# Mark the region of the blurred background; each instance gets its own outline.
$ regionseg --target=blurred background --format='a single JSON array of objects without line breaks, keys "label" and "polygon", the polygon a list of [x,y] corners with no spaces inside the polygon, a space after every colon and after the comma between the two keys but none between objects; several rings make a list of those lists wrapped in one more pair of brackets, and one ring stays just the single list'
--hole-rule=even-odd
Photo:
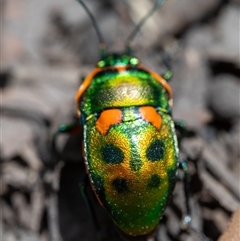
[{"label": "blurred background", "polygon": [[[1,203],[1,241],[90,241],[97,240],[96,232],[80,192],[79,184],[85,171],[81,156],[81,135],[60,138],[58,144],[61,160],[53,169],[49,168],[51,161],[49,143],[52,134],[59,124],[73,122],[75,114],[74,96],[83,76],[87,75],[99,59],[98,39],[87,14],[75,0],[1,0],[1,168],[0,187]],[[163,73],[162,52],[173,53],[172,64],[174,75],[170,83],[173,89],[174,101],[173,115],[175,119],[185,121],[189,129],[189,135],[181,143],[181,157],[188,160],[191,178],[191,195],[192,225],[215,241],[224,233],[232,215],[239,208],[240,198],[240,164],[239,160],[240,132],[239,118],[240,114],[239,16],[239,0],[227,0],[168,0],[166,4],[153,15],[137,35],[132,45],[133,53],[146,65],[159,73]],[[116,1],[112,0],[85,0],[95,17],[105,39],[109,51],[118,52],[124,51],[126,39],[133,28],[154,2],[150,0],[133,1],[129,0]],[[157,241],[180,241],[201,240],[193,233],[188,234],[181,231],[181,219],[184,213],[184,196],[180,180],[176,186],[172,200],[156,232]],[[111,221],[92,195],[90,196],[97,214],[96,221],[101,227],[103,240],[121,240]],[[240,240],[238,231],[235,241]],[[231,240],[223,237],[221,241]],[[91,195],[90,187],[86,190]]]}]

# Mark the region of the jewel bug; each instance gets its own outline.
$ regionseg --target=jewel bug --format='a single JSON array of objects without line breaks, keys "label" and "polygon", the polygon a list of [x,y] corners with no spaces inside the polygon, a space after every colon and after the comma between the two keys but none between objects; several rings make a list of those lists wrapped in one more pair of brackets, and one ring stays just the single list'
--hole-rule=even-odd
[{"label": "jewel bug", "polygon": [[[103,38],[93,16],[83,1],[77,0],[84,8],[92,20],[100,42],[101,58],[94,69],[86,76],[79,88],[75,97],[79,122],[83,132],[83,145],[86,170],[93,190],[100,204],[104,207],[124,238],[134,240],[152,235],[164,213],[173,192],[177,178],[177,172],[179,167],[183,169],[184,173],[186,204],[186,215],[183,220],[188,227],[191,219],[188,201],[188,171],[186,161],[180,161],[177,137],[175,128],[180,124],[173,121],[171,112],[173,103],[171,86],[167,83],[172,74],[168,64],[166,63],[168,69],[163,77],[141,63],[139,59],[130,54],[128,44],[125,52],[121,54],[107,54]],[[153,7],[134,29],[127,40],[129,44],[140,28],[156,9],[164,4],[167,0],[157,0]],[[76,124],[71,125],[62,125],[56,135],[65,132],[70,132],[76,128]],[[201,234],[202,240],[209,240]]]}]

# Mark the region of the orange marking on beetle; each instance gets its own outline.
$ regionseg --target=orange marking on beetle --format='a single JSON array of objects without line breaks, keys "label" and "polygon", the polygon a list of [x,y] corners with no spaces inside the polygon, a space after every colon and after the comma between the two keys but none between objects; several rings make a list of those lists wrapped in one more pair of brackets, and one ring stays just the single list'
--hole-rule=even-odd
[{"label": "orange marking on beetle", "polygon": [[156,129],[160,130],[160,129],[162,125],[162,119],[160,115],[159,115],[154,107],[150,106],[142,106],[144,107],[140,107],[139,110],[140,114],[142,115],[142,119],[147,121],[151,123]]},{"label": "orange marking on beetle", "polygon": [[109,129],[112,125],[118,124],[122,122],[122,111],[119,109],[110,109],[108,110],[104,110],[100,115],[100,116],[96,122],[96,129],[103,135],[107,134],[107,133]]},{"label": "orange marking on beetle", "polygon": [[168,93],[169,97],[169,104],[172,108],[173,103],[172,92],[172,90],[170,86],[165,79],[160,76],[160,75],[144,66],[141,64],[137,67],[139,67],[144,70],[146,71],[155,79],[165,88]]}]

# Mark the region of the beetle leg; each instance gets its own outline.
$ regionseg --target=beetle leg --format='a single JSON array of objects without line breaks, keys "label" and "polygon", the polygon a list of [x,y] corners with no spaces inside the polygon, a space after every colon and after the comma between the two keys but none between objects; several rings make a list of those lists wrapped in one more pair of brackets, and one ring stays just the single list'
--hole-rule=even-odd
[{"label": "beetle leg", "polygon": [[53,162],[53,165],[56,165],[60,157],[59,158],[59,154],[57,150],[56,143],[57,145],[57,140],[61,133],[62,134],[70,134],[79,133],[81,130],[79,123],[77,121],[70,124],[62,124],[58,127],[57,131],[53,134],[53,137],[51,143],[51,150]]},{"label": "beetle leg", "polygon": [[86,188],[86,187],[88,183],[88,177],[85,172],[85,174],[80,183],[80,188],[81,194],[83,198],[85,203],[90,216],[92,220],[94,225],[97,232],[98,238],[99,241],[104,240],[102,239],[103,235],[101,229],[97,221],[93,206],[87,193]]},{"label": "beetle leg", "polygon": [[182,160],[179,160],[180,167],[184,172],[184,176],[183,180],[184,188],[185,202],[186,212],[185,216],[183,220],[183,224],[188,227],[190,225],[191,219],[191,212],[189,202],[189,192],[190,194],[189,185],[189,176],[187,162]]},{"label": "beetle leg", "polygon": [[178,120],[176,121],[175,119],[174,123],[175,127],[179,134],[178,139],[179,143],[180,143],[182,139],[188,136],[189,132],[189,130],[188,130],[184,121]]},{"label": "beetle leg", "polygon": [[180,133],[181,134],[181,138],[183,138],[187,136],[189,131],[188,130],[185,122],[181,120],[176,120],[174,121],[175,127]]},{"label": "beetle leg", "polygon": [[192,227],[191,226],[191,211],[189,203],[189,197],[190,193],[189,184],[190,183],[189,178],[189,174],[188,169],[187,162],[183,160],[179,160],[179,164],[181,169],[184,171],[184,176],[183,181],[184,186],[185,202],[186,213],[183,219],[183,224],[185,228],[193,232],[204,241],[210,241],[210,239],[206,237],[203,233],[196,229]]},{"label": "beetle leg", "polygon": [[190,227],[188,228],[192,231],[199,237],[204,241],[212,241],[210,238],[206,237],[203,233],[196,229],[192,227]]}]

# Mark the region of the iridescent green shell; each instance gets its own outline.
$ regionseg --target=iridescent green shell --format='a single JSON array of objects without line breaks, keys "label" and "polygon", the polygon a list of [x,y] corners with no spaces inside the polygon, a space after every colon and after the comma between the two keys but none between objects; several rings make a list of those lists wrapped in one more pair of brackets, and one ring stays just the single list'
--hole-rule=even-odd
[{"label": "iridescent green shell", "polygon": [[[135,236],[147,234],[154,230],[162,216],[166,208],[176,182],[176,178],[178,154],[177,140],[172,119],[169,113],[168,96],[165,89],[147,72],[133,66],[124,72],[118,73],[118,71],[110,70],[103,71],[97,74],[93,79],[91,84],[85,92],[80,105],[80,110],[83,115],[84,139],[84,145],[86,164],[87,169],[94,190],[98,198],[118,227],[125,233],[129,235]],[[101,113],[109,109],[118,109],[121,114],[121,121],[108,127],[107,132],[103,134],[96,126]],[[142,106],[149,106],[154,107],[154,109],[161,120],[161,128],[158,129],[154,124],[143,118],[139,111]],[[105,61],[105,65],[109,64]]]},{"label": "iridescent green shell", "polygon": [[[84,95],[80,104],[81,113],[88,117],[91,114],[96,113],[105,109],[120,107],[141,106],[152,106],[164,109],[169,111],[168,100],[168,95],[164,87],[160,85],[158,81],[153,78],[150,73],[145,70],[139,68],[134,65],[130,65],[126,71],[119,72],[118,70],[110,69],[104,70],[94,76],[90,86],[87,89]],[[116,59],[114,63],[119,64]]]}]

